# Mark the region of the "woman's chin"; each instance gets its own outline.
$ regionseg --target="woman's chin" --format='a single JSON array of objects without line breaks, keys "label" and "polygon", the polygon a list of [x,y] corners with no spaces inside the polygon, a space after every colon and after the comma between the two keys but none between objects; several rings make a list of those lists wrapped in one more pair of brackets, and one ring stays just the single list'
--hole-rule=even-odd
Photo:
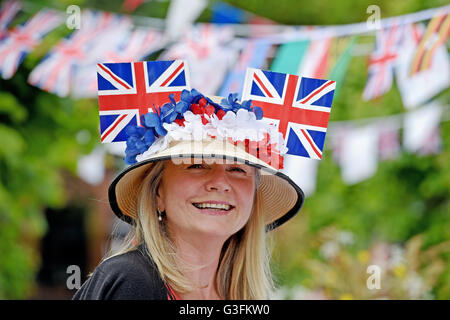
[{"label": "woman's chin", "polygon": [[235,231],[234,226],[224,221],[211,221],[211,219],[199,219],[195,226],[193,226],[197,232],[206,235],[224,237],[228,237],[232,235]]},{"label": "woman's chin", "polygon": [[236,232],[236,222],[232,219],[227,219],[223,217],[217,216],[202,216],[195,218],[195,223],[191,222],[191,228],[194,234],[196,233],[216,237],[223,237],[227,238]]},{"label": "woman's chin", "polygon": [[[246,221],[237,221],[238,213],[235,208],[226,213],[222,212],[212,211],[215,209],[203,209],[193,208],[192,210],[188,210],[189,214],[185,215],[185,219],[181,219],[176,222],[177,226],[175,227],[179,232],[183,229],[192,236],[197,235],[225,238],[229,237],[241,229],[245,222]],[[223,211],[222,209],[217,211]]]}]

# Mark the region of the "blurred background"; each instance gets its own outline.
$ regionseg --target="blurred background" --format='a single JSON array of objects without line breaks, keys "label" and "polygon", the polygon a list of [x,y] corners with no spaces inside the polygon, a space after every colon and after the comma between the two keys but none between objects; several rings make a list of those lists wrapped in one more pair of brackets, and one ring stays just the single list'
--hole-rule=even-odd
[{"label": "blurred background", "polygon": [[307,198],[301,213],[274,233],[273,269],[279,288],[274,299],[450,299],[450,138],[448,37],[450,22],[446,0],[365,1],[231,0],[157,0],[37,1],[1,1],[0,17],[0,299],[70,299],[75,292],[71,266],[80,271],[81,284],[100,261],[107,250],[117,245],[128,231],[127,226],[116,219],[107,202],[107,189],[111,180],[123,167],[123,145],[100,144],[95,63],[166,59],[185,59],[189,62],[192,86],[204,94],[225,96],[230,92],[241,92],[246,66],[337,81],[322,161],[297,157],[286,162],[286,172],[304,188]]}]

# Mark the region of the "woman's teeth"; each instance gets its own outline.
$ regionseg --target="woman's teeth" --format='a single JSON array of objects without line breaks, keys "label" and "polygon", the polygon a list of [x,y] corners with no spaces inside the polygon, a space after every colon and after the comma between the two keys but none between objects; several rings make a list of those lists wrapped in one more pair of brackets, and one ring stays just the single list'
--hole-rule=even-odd
[{"label": "woman's teeth", "polygon": [[203,203],[193,203],[194,206],[200,209],[213,209],[229,211],[232,207],[232,206],[225,204],[221,204]]}]

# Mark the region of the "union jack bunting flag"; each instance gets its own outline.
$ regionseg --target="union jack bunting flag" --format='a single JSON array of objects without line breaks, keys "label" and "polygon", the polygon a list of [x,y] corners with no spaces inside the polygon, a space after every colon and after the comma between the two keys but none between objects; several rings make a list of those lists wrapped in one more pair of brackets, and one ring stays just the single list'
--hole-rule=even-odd
[{"label": "union jack bunting flag", "polygon": [[21,5],[19,1],[8,1],[4,2],[0,10],[0,40],[5,36],[9,25],[17,13],[21,8]]},{"label": "union jack bunting flag", "polygon": [[[92,72],[98,63],[104,61],[111,63],[138,61],[142,60],[153,52],[163,47],[164,44],[162,33],[149,29],[140,28],[133,31],[130,31],[124,34],[123,40],[118,42],[117,45],[107,48],[107,45],[102,45],[103,49],[102,52],[93,63],[90,63],[78,69],[75,79],[73,79],[74,85],[72,89],[72,93],[74,97],[95,97],[97,94],[97,76],[95,72]],[[109,38],[108,42],[112,42]]]},{"label": "union jack bunting flag", "polygon": [[294,75],[268,71],[258,69],[248,68],[244,85],[242,100],[252,100],[252,105],[262,107],[264,117],[268,122],[276,124],[285,139],[288,150],[287,154],[297,155],[314,159],[321,159],[334,92],[336,85],[335,81],[301,77]]},{"label": "union jack bunting flag", "polygon": [[68,96],[74,85],[73,81],[76,77],[78,71],[83,63],[100,62],[95,60],[101,51],[107,50],[109,44],[114,44],[114,40],[121,37],[132,25],[130,18],[119,15],[106,12],[100,12],[89,10],[84,10],[81,17],[82,27],[60,41],[31,72],[28,79],[29,83],[42,89],[62,97]]},{"label": "union jack bunting flag", "polygon": [[398,25],[395,25],[388,29],[383,29],[377,32],[376,37],[376,48],[372,53],[369,60],[368,75],[368,79],[363,92],[363,99],[367,101],[380,96],[389,91],[392,85],[394,69],[401,44],[404,28]]},{"label": "union jack bunting flag", "polygon": [[128,125],[136,126],[141,124],[140,116],[153,111],[155,106],[160,106],[170,101],[169,95],[173,93],[178,100],[183,89],[190,89],[190,82],[186,62],[182,60],[156,61],[121,63],[105,63],[97,65],[99,107],[101,139],[102,143],[126,141],[127,137],[125,130]]},{"label": "union jack bunting flag", "polygon": [[218,26],[210,24],[206,24],[193,27],[186,30],[181,39],[165,51],[159,58],[166,60],[171,60],[184,59],[189,63],[189,67],[191,71],[191,78],[192,86],[201,92],[214,93],[218,91],[227,72],[234,63],[236,56],[236,48],[230,44],[233,38],[233,30],[227,26]]},{"label": "union jack bunting flag", "polygon": [[36,14],[24,24],[14,27],[5,37],[0,44],[0,70],[1,76],[5,79],[11,78],[15,73],[18,67],[25,56],[40,43],[41,39],[49,32],[59,25],[63,21],[63,17],[60,13],[51,10],[43,9]]}]

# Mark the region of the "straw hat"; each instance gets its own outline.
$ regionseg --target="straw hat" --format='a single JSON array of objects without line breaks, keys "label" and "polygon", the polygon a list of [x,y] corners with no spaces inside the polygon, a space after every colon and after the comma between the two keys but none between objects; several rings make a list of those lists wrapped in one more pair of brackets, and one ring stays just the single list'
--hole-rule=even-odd
[{"label": "straw hat", "polygon": [[[141,122],[146,130],[136,127],[140,133],[129,129],[130,137],[127,141],[127,161],[135,163],[125,169],[114,179],[109,188],[109,202],[114,213],[121,219],[131,224],[137,216],[138,208],[138,191],[141,183],[156,162],[165,160],[180,161],[191,159],[201,159],[220,162],[235,161],[260,169],[260,181],[257,189],[266,223],[266,231],[272,230],[286,222],[297,214],[304,202],[304,194],[300,187],[287,176],[281,172],[283,155],[287,149],[283,143],[283,139],[277,128],[262,120],[262,110],[250,106],[250,102],[239,103],[234,95],[219,102],[219,97],[205,97],[193,89],[189,94],[183,93],[180,101],[185,100],[187,107],[181,110],[180,105],[174,101],[158,109],[158,113],[148,114],[142,117]],[[176,121],[164,121],[165,117],[170,111],[179,110]],[[198,110],[199,105],[204,108],[212,105],[216,111],[202,114]],[[149,130],[155,134],[154,141],[148,141]],[[263,146],[268,146],[264,153],[257,151]],[[141,143],[147,139],[147,143],[144,148]],[[165,135],[158,133],[165,129]],[[257,148],[251,148],[252,142]],[[260,139],[263,135],[266,139]]]}]

